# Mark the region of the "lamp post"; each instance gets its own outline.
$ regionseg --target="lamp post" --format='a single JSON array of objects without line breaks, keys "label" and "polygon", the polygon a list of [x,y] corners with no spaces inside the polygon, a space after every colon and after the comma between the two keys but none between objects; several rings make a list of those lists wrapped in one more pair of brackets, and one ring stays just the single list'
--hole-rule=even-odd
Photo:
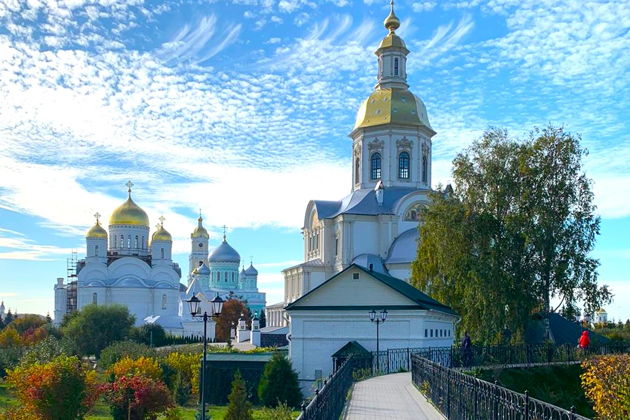
[{"label": "lamp post", "polygon": [[221,313],[224,301],[217,295],[211,302],[211,316],[205,311],[201,315],[200,306],[200,299],[193,295],[190,300],[187,300],[192,317],[199,317],[203,319],[204,326],[203,341],[203,355],[201,371],[201,388],[200,392],[201,404],[201,420],[206,420],[205,397],[205,373],[206,371],[205,364],[207,352],[207,322],[210,317],[219,317]]},{"label": "lamp post", "polygon": [[370,321],[376,324],[376,330],[377,334],[376,336],[377,340],[376,342],[377,346],[376,355],[376,366],[378,370],[380,367],[380,346],[379,327],[380,323],[384,323],[386,321],[388,312],[384,308],[379,314],[374,310],[369,312]]}]

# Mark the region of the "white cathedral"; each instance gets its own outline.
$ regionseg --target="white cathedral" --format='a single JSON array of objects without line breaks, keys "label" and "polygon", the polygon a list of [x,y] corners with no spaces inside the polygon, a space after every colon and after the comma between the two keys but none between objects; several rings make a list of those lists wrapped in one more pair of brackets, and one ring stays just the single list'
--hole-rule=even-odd
[{"label": "white cathedral", "polygon": [[310,200],[306,208],[302,230],[304,241],[304,262],[284,270],[284,301],[266,308],[268,325],[279,326],[288,324],[283,308],[333,276],[353,264],[408,281],[411,273],[411,263],[415,259],[418,237],[418,216],[431,188],[431,139],[436,133],[431,127],[424,102],[409,90],[406,67],[408,50],[404,42],[395,32],[400,24],[393,11],[384,23],[389,32],[375,51],[378,64],[377,84],[368,98],[363,101],[358,111],[355,124],[349,136],[352,140],[352,178],[350,194],[339,201]]},{"label": "white cathedral", "polygon": [[[191,237],[191,250],[189,262],[188,286],[180,284],[181,268],[172,258],[173,236],[164,228],[164,218],[157,224],[154,232],[150,234],[149,219],[145,211],[132,200],[131,193],[132,182],[128,182],[128,199],[111,214],[109,221],[109,233],[102,226],[97,212],[95,225],[86,232],[86,257],[78,262],[76,268],[76,280],[64,283],[64,278],[58,278],[55,287],[55,301],[54,322],[59,325],[66,314],[90,304],[123,304],[136,319],[136,325],[147,323],[157,323],[170,333],[176,335],[198,335],[202,330],[199,318],[191,318],[185,301],[194,295],[202,299],[202,308],[208,305],[208,301],[219,295],[225,300],[235,298],[245,301],[252,312],[261,311],[265,304],[265,294],[257,291],[257,271],[252,265],[239,271],[240,255],[227,243],[225,234],[222,243],[209,254],[209,234],[203,226],[201,215]],[[208,329],[214,337],[213,328]]]}]

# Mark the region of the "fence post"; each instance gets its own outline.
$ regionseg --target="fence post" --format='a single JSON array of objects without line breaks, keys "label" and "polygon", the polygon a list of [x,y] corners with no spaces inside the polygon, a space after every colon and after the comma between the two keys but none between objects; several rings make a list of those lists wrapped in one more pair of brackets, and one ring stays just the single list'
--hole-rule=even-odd
[{"label": "fence post", "polygon": [[388,349],[387,352],[387,373],[391,373],[390,358],[390,349]]},{"label": "fence post", "polygon": [[475,378],[473,381],[473,407],[474,405],[473,414],[473,420],[477,420],[478,410],[478,382]]},{"label": "fence post", "polygon": [[496,379],[494,382],[494,388],[493,392],[494,396],[494,414],[493,418],[496,420],[500,419],[499,418],[498,407],[499,397],[498,382]]},{"label": "fence post", "polygon": [[411,361],[411,356],[410,349],[408,346],[407,351],[407,367],[410,372],[412,370],[411,367],[412,366]]},{"label": "fence post", "polygon": [[575,406],[571,406],[570,411],[570,420],[575,420]]},{"label": "fence post", "polygon": [[449,418],[451,417],[450,408],[450,399],[451,401],[450,394],[450,378],[451,374],[450,373],[450,369],[447,369],[447,418]]},{"label": "fence post", "polygon": [[529,395],[527,390],[526,389],[524,393],[525,395],[525,401],[524,420],[528,420],[529,418]]}]

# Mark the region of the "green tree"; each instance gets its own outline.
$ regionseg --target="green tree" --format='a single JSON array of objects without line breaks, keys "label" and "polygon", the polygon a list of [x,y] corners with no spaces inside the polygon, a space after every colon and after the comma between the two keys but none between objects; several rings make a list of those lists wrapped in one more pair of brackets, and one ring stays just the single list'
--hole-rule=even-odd
[{"label": "green tree", "polygon": [[130,339],[139,343],[140,343],[155,347],[159,347],[164,345],[166,341],[166,333],[162,326],[155,324],[145,324],[139,327],[132,328],[130,335]]},{"label": "green tree", "polygon": [[130,330],[134,323],[134,316],[130,314],[127,308],[121,305],[87,305],[68,321],[67,325],[62,327],[63,334],[71,340],[77,352],[82,355],[94,355],[98,356],[103,349],[116,341],[124,340],[129,334]]},{"label": "green tree", "polygon": [[486,342],[498,342],[505,327],[513,332],[513,337],[520,337],[532,312],[549,312],[559,309],[550,307],[551,298],[557,298],[565,307],[571,307],[581,300],[588,309],[597,308],[611,299],[608,289],[597,285],[597,261],[589,256],[599,230],[599,219],[595,215],[590,182],[582,171],[581,162],[586,152],[580,147],[578,138],[559,128],[549,127],[543,130],[534,130],[527,141],[512,140],[504,130],[490,130],[453,161],[453,189],[437,191],[431,194],[431,201],[421,213],[420,233],[421,239],[416,260],[412,266],[412,283],[452,307],[462,315],[461,330],[468,330],[473,338]]},{"label": "green tree", "polygon": [[297,373],[293,370],[290,362],[285,356],[278,352],[275,352],[270,360],[265,366],[258,388],[258,395],[262,404],[268,407],[275,407],[283,403],[291,407],[298,408],[302,400],[302,396],[298,381]]},{"label": "green tree", "polygon": [[125,341],[121,341],[115,342],[103,349],[100,354],[99,362],[99,366],[105,369],[107,369],[120,360],[126,357],[133,359],[137,359],[141,357],[156,358],[157,354],[155,350],[150,348],[146,345],[138,343],[134,341],[127,340]]},{"label": "green tree", "polygon": [[240,371],[237,370],[235,374],[230,395],[228,397],[229,403],[226,415],[223,420],[253,420],[252,413],[252,406],[247,397],[246,385],[241,376]]}]

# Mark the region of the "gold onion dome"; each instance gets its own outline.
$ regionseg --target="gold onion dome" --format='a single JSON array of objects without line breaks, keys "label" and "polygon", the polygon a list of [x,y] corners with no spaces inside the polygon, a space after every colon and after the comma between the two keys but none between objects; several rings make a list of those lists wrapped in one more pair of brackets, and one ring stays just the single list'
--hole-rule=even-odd
[{"label": "gold onion dome", "polygon": [[196,227],[191,235],[191,238],[197,238],[201,237],[207,239],[209,238],[209,235],[207,231],[203,226],[202,223],[203,219],[200,214],[198,221],[198,226]]},{"label": "gold onion dome", "polygon": [[109,222],[110,225],[135,225],[149,227],[149,219],[145,211],[134,202],[131,197],[131,186],[133,185],[130,181],[128,184],[128,191],[129,195],[128,199],[113,212],[110,217]]},{"label": "gold onion dome", "polygon": [[152,238],[152,242],[155,241],[172,241],[172,237],[170,233],[164,229],[163,223],[161,223],[156,225],[156,231],[153,233]]},{"label": "gold onion dome", "polygon": [[97,220],[94,226],[91,227],[86,234],[86,238],[107,238],[107,233],[105,229],[101,226],[99,221]]},{"label": "gold onion dome", "polygon": [[391,1],[390,2],[390,13],[385,20],[384,23],[385,28],[389,30],[391,34],[392,33],[397,29],[400,27],[400,21],[394,12],[394,4],[393,0]]}]

